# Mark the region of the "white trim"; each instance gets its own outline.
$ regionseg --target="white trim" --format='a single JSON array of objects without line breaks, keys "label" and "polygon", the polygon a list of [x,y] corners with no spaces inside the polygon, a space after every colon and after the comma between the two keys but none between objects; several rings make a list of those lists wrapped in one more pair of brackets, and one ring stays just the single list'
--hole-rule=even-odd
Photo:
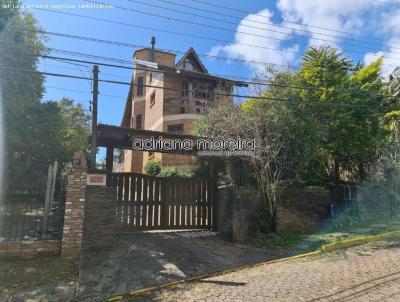
[{"label": "white trim", "polygon": [[192,114],[175,114],[173,115],[166,115],[159,118],[148,130],[153,130],[155,129],[166,121],[185,120],[191,120],[200,119],[201,117],[200,115]]},{"label": "white trim", "polygon": [[143,60],[139,60],[135,59],[134,62],[137,64],[143,65],[151,68],[158,69],[158,64],[156,62],[152,62]]}]

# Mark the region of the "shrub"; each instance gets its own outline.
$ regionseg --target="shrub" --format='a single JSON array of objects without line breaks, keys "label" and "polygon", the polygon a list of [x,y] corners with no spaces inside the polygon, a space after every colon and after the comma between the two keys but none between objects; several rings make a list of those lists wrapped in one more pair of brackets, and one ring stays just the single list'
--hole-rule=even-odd
[{"label": "shrub", "polygon": [[175,167],[169,167],[161,169],[161,171],[158,175],[158,176],[165,177],[174,177],[189,178],[193,178],[195,175],[195,173],[191,171],[187,171],[178,169]]},{"label": "shrub", "polygon": [[161,165],[159,161],[155,159],[150,159],[146,164],[144,168],[145,173],[152,176],[156,176],[160,173],[161,169]]}]

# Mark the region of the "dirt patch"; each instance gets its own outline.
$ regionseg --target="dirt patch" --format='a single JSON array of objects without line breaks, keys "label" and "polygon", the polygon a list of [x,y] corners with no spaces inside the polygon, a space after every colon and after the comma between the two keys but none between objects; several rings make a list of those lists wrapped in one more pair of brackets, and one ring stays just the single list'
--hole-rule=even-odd
[{"label": "dirt patch", "polygon": [[49,256],[47,257],[40,257],[32,259],[17,260],[17,259],[0,260],[0,297],[6,297],[21,292],[37,289],[44,286],[55,285],[64,282],[76,281],[78,276],[78,259],[68,258],[61,258],[61,256]]}]

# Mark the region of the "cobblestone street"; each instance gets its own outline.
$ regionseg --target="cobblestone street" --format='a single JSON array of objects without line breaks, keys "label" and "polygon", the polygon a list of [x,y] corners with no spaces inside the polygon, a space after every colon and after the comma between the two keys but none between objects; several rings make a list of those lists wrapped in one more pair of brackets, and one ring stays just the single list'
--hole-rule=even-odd
[{"label": "cobblestone street", "polygon": [[316,256],[279,263],[259,266],[186,284],[179,285],[138,297],[134,297],[131,301],[286,301],[400,301],[400,240],[379,242]]}]

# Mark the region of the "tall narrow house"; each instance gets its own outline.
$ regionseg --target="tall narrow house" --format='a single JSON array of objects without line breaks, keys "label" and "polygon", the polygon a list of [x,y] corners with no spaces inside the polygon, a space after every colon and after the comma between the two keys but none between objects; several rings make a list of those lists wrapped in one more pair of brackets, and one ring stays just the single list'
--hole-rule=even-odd
[{"label": "tall narrow house", "polygon": [[[153,37],[151,48],[143,48],[134,52],[135,69],[125,108],[121,126],[129,128],[151,130],[163,132],[183,134],[192,134],[194,121],[212,107],[232,102],[232,98],[226,95],[231,95],[235,86],[244,86],[244,83],[210,75],[192,47],[176,63],[176,54],[160,50],[154,48],[155,41]],[[193,166],[194,160],[191,156],[137,151],[125,151],[124,158],[124,172],[143,172],[144,165],[151,158],[157,158],[163,167],[168,166],[173,166],[185,169]]]}]

